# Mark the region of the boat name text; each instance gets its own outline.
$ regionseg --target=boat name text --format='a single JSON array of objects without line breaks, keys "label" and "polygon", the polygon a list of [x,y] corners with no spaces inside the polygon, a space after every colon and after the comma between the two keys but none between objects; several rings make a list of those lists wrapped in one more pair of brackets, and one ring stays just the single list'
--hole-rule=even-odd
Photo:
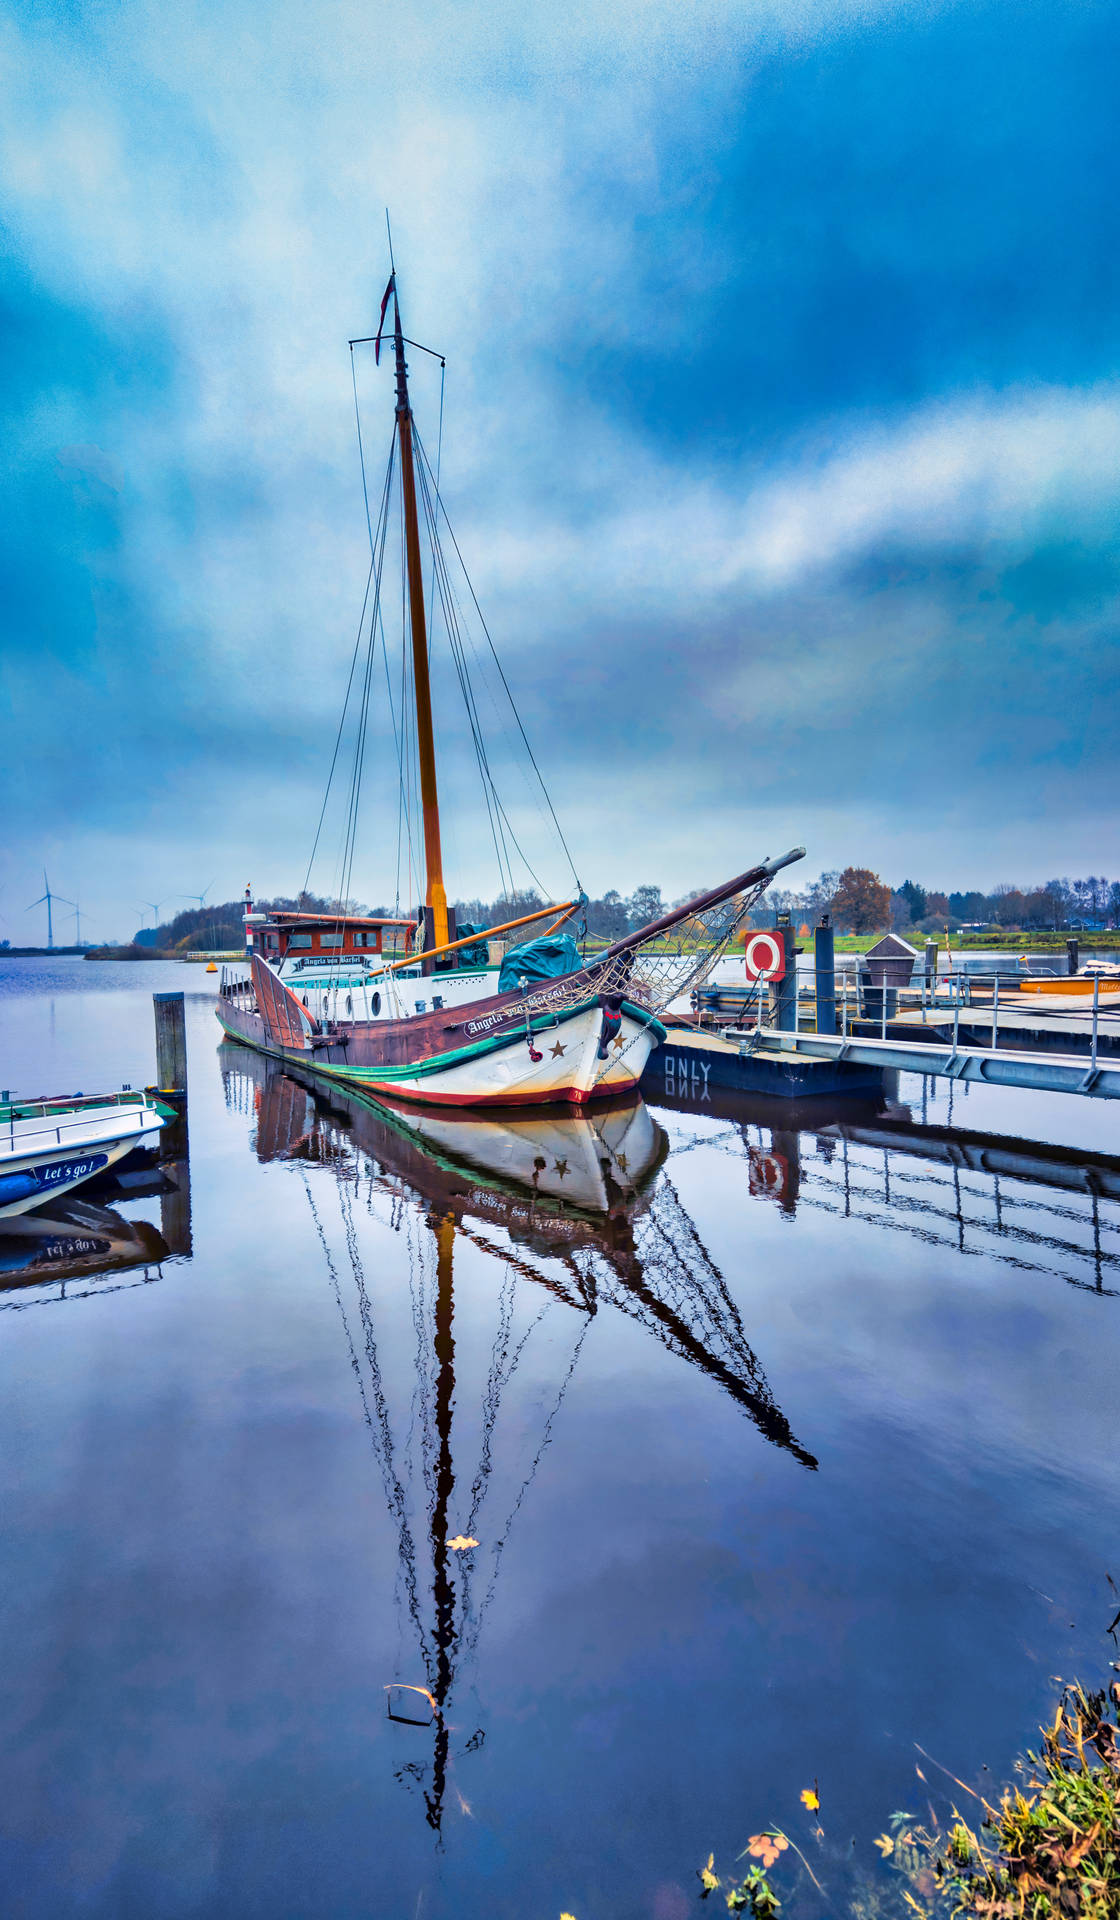
[{"label": "boat name text", "polygon": [[545,1008],[566,997],[571,988],[565,985],[559,985],[548,992],[529,996],[522,1001],[500,1011],[466,1023],[465,1032],[470,1035],[488,1032],[510,1020],[530,1014],[534,1010]]}]

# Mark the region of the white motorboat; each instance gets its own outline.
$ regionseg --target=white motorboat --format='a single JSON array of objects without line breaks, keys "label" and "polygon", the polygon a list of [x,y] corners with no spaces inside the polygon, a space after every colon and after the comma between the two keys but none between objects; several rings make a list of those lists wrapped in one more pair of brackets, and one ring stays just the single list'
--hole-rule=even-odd
[{"label": "white motorboat", "polygon": [[176,1117],[175,1110],[148,1091],[126,1090],[112,1094],[0,1103],[0,1217],[21,1214],[71,1190],[113,1165],[134,1148],[154,1144],[162,1128]]}]

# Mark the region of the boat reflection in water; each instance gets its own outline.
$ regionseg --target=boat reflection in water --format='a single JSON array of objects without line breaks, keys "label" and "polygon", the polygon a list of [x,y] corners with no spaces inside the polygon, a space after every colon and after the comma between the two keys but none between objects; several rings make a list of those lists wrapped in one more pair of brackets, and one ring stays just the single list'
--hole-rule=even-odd
[{"label": "boat reflection in water", "polygon": [[145,1284],[161,1278],[161,1265],[172,1251],[162,1234],[150,1222],[129,1220],[113,1210],[82,1200],[64,1198],[47,1210],[6,1219],[0,1237],[0,1311],[22,1309],[34,1304],[115,1291],[113,1284],[90,1287],[79,1283],[138,1270],[139,1278],[127,1284]]},{"label": "boat reflection in water", "polygon": [[[485,1728],[451,1724],[451,1697],[476,1648],[509,1536],[551,1437],[585,1340],[603,1307],[626,1314],[735,1401],[762,1434],[810,1469],[818,1464],[794,1437],[744,1332],[738,1307],[664,1170],[667,1136],[641,1101],[586,1113],[459,1117],[429,1110],[392,1109],[275,1066],[257,1053],[226,1042],[220,1052],[228,1105],[255,1121],[255,1151],[261,1161],[287,1161],[303,1180],[398,1541],[404,1651],[418,1649],[424,1676],[407,1672],[387,1691],[390,1718],[431,1729],[431,1760],[408,1760],[397,1777],[422,1793],[427,1821],[439,1832],[454,1754],[482,1746]],[[405,1257],[402,1280],[370,1282],[366,1269],[383,1251],[385,1229],[397,1234]],[[456,1325],[456,1240],[471,1247],[469,1314]],[[499,1412],[525,1384],[522,1402],[500,1428]],[[479,1368],[479,1316],[493,1332]],[[477,1252],[493,1288],[479,1301]]]}]

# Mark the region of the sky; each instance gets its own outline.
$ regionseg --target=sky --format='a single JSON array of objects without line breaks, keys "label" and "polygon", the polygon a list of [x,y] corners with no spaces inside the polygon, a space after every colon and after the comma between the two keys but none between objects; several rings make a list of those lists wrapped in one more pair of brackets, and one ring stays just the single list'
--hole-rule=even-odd
[{"label": "sky", "polygon": [[[86,937],[117,939],[197,895],[293,892],[305,879],[370,563],[348,339],[372,333],[388,265],[384,209],[390,207],[405,331],[447,356],[440,472],[446,506],[582,882],[592,894],[653,881],[673,898],[801,842],[804,878],[851,863],[948,889],[1116,871],[1120,434],[1120,170],[1114,126],[1120,7],[1091,0],[645,0],[645,4],[206,0],[34,2],[0,13],[1,400],[7,456],[0,534],[4,817],[0,938],[40,936],[42,878],[81,906]],[[433,652],[449,893],[496,893],[495,861],[468,775],[452,677]],[[397,776],[388,733],[372,734],[352,890],[369,902],[393,897]],[[391,367],[355,350],[372,485],[392,426]],[[561,896],[569,872],[510,760],[511,810],[541,880]],[[439,367],[412,353],[415,413],[429,450],[439,439]],[[312,882],[330,891],[338,843],[332,815]]]}]

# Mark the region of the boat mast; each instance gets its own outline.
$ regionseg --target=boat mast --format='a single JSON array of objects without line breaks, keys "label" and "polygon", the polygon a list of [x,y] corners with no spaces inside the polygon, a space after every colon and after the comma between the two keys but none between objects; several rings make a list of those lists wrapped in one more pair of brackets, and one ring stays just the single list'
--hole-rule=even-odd
[{"label": "boat mast", "polygon": [[412,437],[412,417],[408,394],[404,347],[394,275],[393,289],[397,398],[396,418],[400,446],[406,557],[409,597],[419,765],[424,831],[426,882],[425,901],[430,917],[424,945],[445,946],[450,938],[446,892],[443,877],[427,639]]}]

